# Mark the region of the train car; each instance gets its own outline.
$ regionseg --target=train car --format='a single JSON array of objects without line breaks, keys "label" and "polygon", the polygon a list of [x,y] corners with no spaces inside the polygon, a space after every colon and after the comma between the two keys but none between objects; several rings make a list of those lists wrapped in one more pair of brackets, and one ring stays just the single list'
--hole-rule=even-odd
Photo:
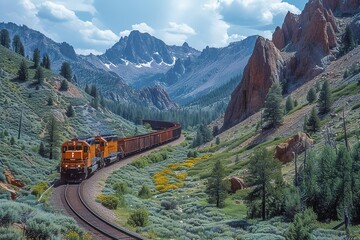
[{"label": "train car", "polygon": [[118,152],[117,141],[117,135],[107,135],[105,136],[98,136],[81,139],[72,139],[62,144],[62,157],[60,169],[61,179],[67,182],[75,182],[80,181],[87,178],[90,174],[94,173],[97,169],[102,168],[105,164],[109,164],[115,161],[120,159],[122,156],[122,152]]},{"label": "train car", "polygon": [[86,178],[97,170],[103,167],[121,159],[126,156],[146,150],[171,141],[180,137],[181,133],[181,126],[177,123],[149,120],[144,120],[144,124],[149,123],[154,131],[150,133],[141,135],[117,139],[119,138],[115,135],[106,135],[84,138],[74,138],[63,143],[61,147],[62,151],[60,169],[61,179],[67,182],[79,182]]}]

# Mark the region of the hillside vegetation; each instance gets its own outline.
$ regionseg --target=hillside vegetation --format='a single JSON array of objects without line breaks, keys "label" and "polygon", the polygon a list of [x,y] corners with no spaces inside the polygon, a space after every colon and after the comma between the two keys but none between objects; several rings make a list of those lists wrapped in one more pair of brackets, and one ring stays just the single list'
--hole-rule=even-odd
[{"label": "hillside vegetation", "polygon": [[[300,211],[296,209],[296,201],[300,201],[293,186],[295,181],[295,165],[294,161],[280,165],[280,173],[273,175],[275,183],[268,196],[266,220],[260,221],[259,209],[260,203],[252,192],[253,187],[242,189],[228,195],[225,199],[223,208],[217,208],[215,204],[209,204],[206,190],[208,181],[213,175],[213,168],[216,161],[220,160],[225,169],[225,179],[235,176],[244,181],[246,185],[252,184],[250,170],[254,154],[265,148],[272,157],[276,146],[287,141],[293,136],[304,129],[304,118],[310,115],[313,108],[317,109],[318,101],[309,104],[306,96],[309,89],[321,87],[325,81],[329,82],[333,102],[329,113],[320,114],[320,129],[314,132],[308,130],[314,143],[307,151],[316,168],[320,168],[321,153],[330,139],[340,152],[345,148],[344,123],[342,116],[344,113],[349,146],[352,150],[360,140],[360,106],[360,76],[353,65],[360,54],[360,48],[358,47],[332,64],[325,72],[291,93],[291,98],[298,103],[285,113],[282,123],[277,127],[261,130],[261,112],[257,113],[235,126],[219,135],[210,142],[196,149],[190,148],[195,134],[189,134],[182,145],[173,149],[166,160],[143,165],[137,164],[119,169],[114,175],[107,179],[103,194],[119,196],[122,202],[115,212],[121,225],[134,228],[150,238],[209,239],[300,239],[290,237],[294,228],[302,228],[298,223],[306,219],[308,230],[312,239],[341,239],[346,237],[344,224],[335,230],[331,229],[342,222],[344,216],[340,213],[334,217],[330,217],[325,221],[310,211],[297,215],[293,224],[294,214]],[[144,207],[149,215],[145,225],[131,225],[127,220],[134,210]],[[305,153],[299,153],[297,160],[298,171],[305,175],[307,170],[303,173]],[[139,197],[138,193],[145,183],[152,195],[144,199]],[[131,191],[118,194],[114,187],[117,183],[126,184]],[[354,221],[350,228],[350,234],[355,240],[360,232],[360,228]],[[318,215],[320,208],[314,206],[314,210]],[[137,181],[133,181],[133,176],[137,176]],[[357,196],[354,188],[353,197]],[[290,205],[294,208],[289,213]],[[281,104],[285,106],[285,98]],[[315,99],[319,97],[318,91]]]},{"label": "hillside vegetation", "polygon": [[[135,125],[102,108],[94,109],[91,105],[92,97],[81,90],[75,85],[69,82],[67,91],[59,91],[61,83],[65,79],[44,68],[44,81],[40,84],[34,79],[35,71],[32,61],[26,60],[28,79],[21,82],[17,77],[20,64],[25,58],[5,48],[0,46],[0,125],[0,142],[1,146],[0,165],[0,198],[9,199],[10,192],[13,192],[12,197],[17,199],[17,201],[35,204],[38,196],[30,194],[32,188],[40,181],[45,182],[48,187],[58,178],[58,167],[60,159],[59,148],[61,142],[73,137],[84,136],[91,136],[98,134],[114,133],[122,136],[134,134]],[[53,142],[53,155],[50,160],[50,147],[48,126],[50,117],[54,117],[56,124],[56,138]],[[68,111],[70,105],[74,110],[71,116]],[[141,126],[138,131],[144,131]]]}]

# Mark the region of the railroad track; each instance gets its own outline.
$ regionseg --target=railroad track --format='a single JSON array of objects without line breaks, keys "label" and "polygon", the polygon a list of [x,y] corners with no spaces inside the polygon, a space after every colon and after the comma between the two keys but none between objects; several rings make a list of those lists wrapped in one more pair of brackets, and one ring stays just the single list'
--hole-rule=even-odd
[{"label": "railroad track", "polygon": [[126,240],[131,239],[144,239],[144,238],[134,233],[127,231],[127,230],[112,224],[108,222],[101,217],[89,208],[82,197],[81,186],[83,185],[81,184],[66,185],[64,193],[64,199],[66,204],[70,209],[82,222],[91,227],[95,231],[92,231],[93,235],[96,235],[97,239],[122,239]]}]

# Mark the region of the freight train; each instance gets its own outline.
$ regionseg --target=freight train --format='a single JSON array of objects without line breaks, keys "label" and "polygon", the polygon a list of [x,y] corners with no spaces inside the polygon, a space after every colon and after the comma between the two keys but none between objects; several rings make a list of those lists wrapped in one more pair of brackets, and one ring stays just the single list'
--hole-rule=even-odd
[{"label": "freight train", "polygon": [[64,142],[61,146],[61,157],[60,170],[61,180],[64,182],[80,182],[88,177],[96,171],[112,163],[120,160],[130,155],[141,152],[146,150],[174,140],[180,137],[181,133],[181,125],[177,123],[151,120],[144,120],[143,123],[148,123],[154,131],[150,133],[141,135],[119,138],[115,135],[101,135],[93,137],[81,138],[75,138]]}]

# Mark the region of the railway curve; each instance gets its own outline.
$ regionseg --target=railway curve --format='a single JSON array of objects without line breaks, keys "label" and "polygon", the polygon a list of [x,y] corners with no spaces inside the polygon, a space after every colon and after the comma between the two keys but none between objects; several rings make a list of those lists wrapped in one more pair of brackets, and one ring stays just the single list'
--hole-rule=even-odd
[{"label": "railway curve", "polygon": [[67,206],[77,217],[82,222],[89,226],[93,229],[92,234],[96,236],[99,239],[122,239],[126,240],[135,239],[145,239],[137,234],[129,231],[125,229],[110,223],[94,212],[85,202],[82,196],[82,189],[83,183],[80,184],[66,185],[64,191],[64,201]]}]

